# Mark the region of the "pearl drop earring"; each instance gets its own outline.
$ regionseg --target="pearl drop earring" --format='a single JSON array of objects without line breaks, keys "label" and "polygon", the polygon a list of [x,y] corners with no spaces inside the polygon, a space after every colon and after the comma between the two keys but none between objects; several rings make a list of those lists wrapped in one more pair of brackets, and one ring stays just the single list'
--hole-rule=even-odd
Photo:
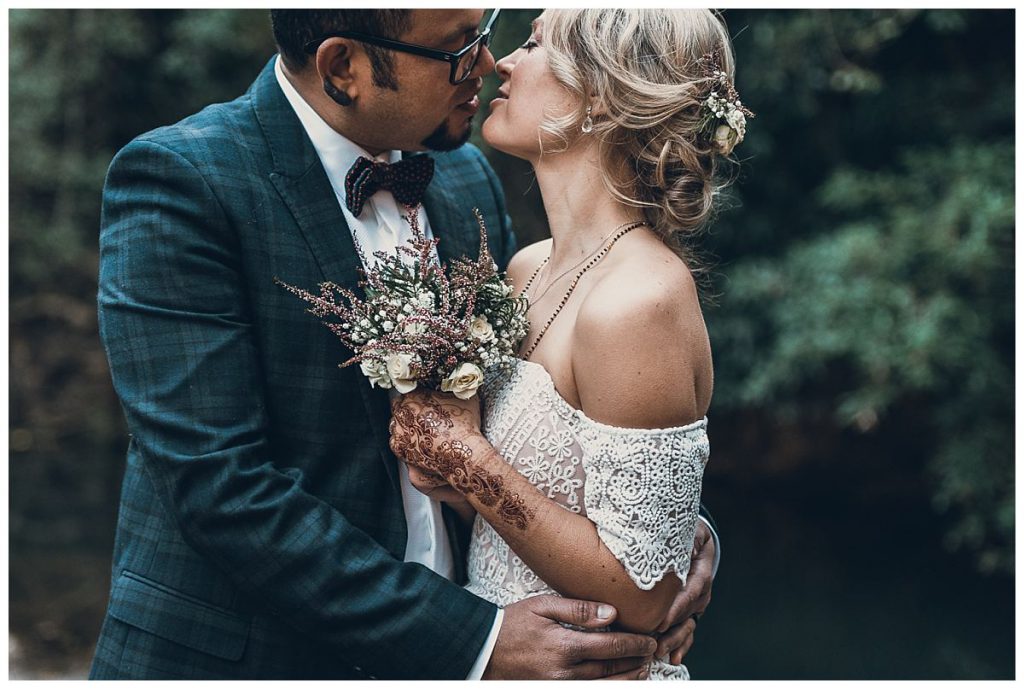
[{"label": "pearl drop earring", "polygon": [[586,116],[582,124],[581,129],[584,134],[590,134],[593,130],[593,120],[591,116],[592,106],[588,106]]}]

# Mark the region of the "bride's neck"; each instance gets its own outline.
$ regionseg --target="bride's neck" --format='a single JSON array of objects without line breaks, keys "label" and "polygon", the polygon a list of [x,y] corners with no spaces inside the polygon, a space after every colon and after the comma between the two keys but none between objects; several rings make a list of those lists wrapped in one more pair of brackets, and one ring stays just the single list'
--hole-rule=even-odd
[{"label": "bride's neck", "polygon": [[615,199],[606,187],[601,174],[595,150],[591,148],[585,151],[572,151],[561,154],[548,154],[535,163],[535,173],[542,196],[552,238],[552,245],[549,267],[552,272],[571,266],[598,249],[616,227],[641,218],[639,210],[625,206]]}]

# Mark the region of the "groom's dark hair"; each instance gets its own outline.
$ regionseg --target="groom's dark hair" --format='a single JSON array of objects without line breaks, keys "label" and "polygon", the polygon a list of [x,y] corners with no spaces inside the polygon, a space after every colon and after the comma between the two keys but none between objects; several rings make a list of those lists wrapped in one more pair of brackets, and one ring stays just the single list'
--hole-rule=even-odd
[{"label": "groom's dark hair", "polygon": [[[395,39],[408,30],[411,24],[411,9],[391,9],[383,10],[363,9],[359,10],[271,10],[271,21],[275,41],[288,69],[294,72],[301,72],[309,62],[311,56],[304,51],[304,46],[309,42],[334,32],[345,31],[355,31]],[[393,55],[387,50],[379,47],[363,44],[370,60],[374,85],[397,90],[398,86],[394,71]]]}]

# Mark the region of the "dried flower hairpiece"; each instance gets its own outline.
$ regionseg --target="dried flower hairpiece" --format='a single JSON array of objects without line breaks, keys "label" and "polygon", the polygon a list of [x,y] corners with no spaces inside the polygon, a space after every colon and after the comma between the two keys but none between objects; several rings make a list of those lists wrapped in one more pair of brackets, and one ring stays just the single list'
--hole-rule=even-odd
[{"label": "dried flower hairpiece", "polygon": [[710,83],[710,95],[700,103],[702,116],[699,130],[712,141],[720,155],[729,155],[732,151],[745,137],[746,119],[754,117],[754,113],[743,105],[731,80],[724,70],[717,54],[712,52],[704,55],[697,63],[702,74]]}]

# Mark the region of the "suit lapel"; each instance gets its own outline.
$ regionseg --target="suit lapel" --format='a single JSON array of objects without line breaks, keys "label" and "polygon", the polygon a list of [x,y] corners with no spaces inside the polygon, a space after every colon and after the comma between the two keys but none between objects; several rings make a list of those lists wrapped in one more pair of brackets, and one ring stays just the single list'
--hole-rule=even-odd
[{"label": "suit lapel", "polygon": [[[273,57],[253,86],[253,103],[256,114],[270,147],[274,162],[270,178],[295,220],[325,280],[358,293],[360,261],[350,231],[325,171],[314,148],[295,113],[277,82]],[[369,417],[384,465],[394,486],[399,487],[396,461],[388,450],[387,426],[391,415],[386,391],[372,388],[364,377],[358,375],[361,397]]]}]

